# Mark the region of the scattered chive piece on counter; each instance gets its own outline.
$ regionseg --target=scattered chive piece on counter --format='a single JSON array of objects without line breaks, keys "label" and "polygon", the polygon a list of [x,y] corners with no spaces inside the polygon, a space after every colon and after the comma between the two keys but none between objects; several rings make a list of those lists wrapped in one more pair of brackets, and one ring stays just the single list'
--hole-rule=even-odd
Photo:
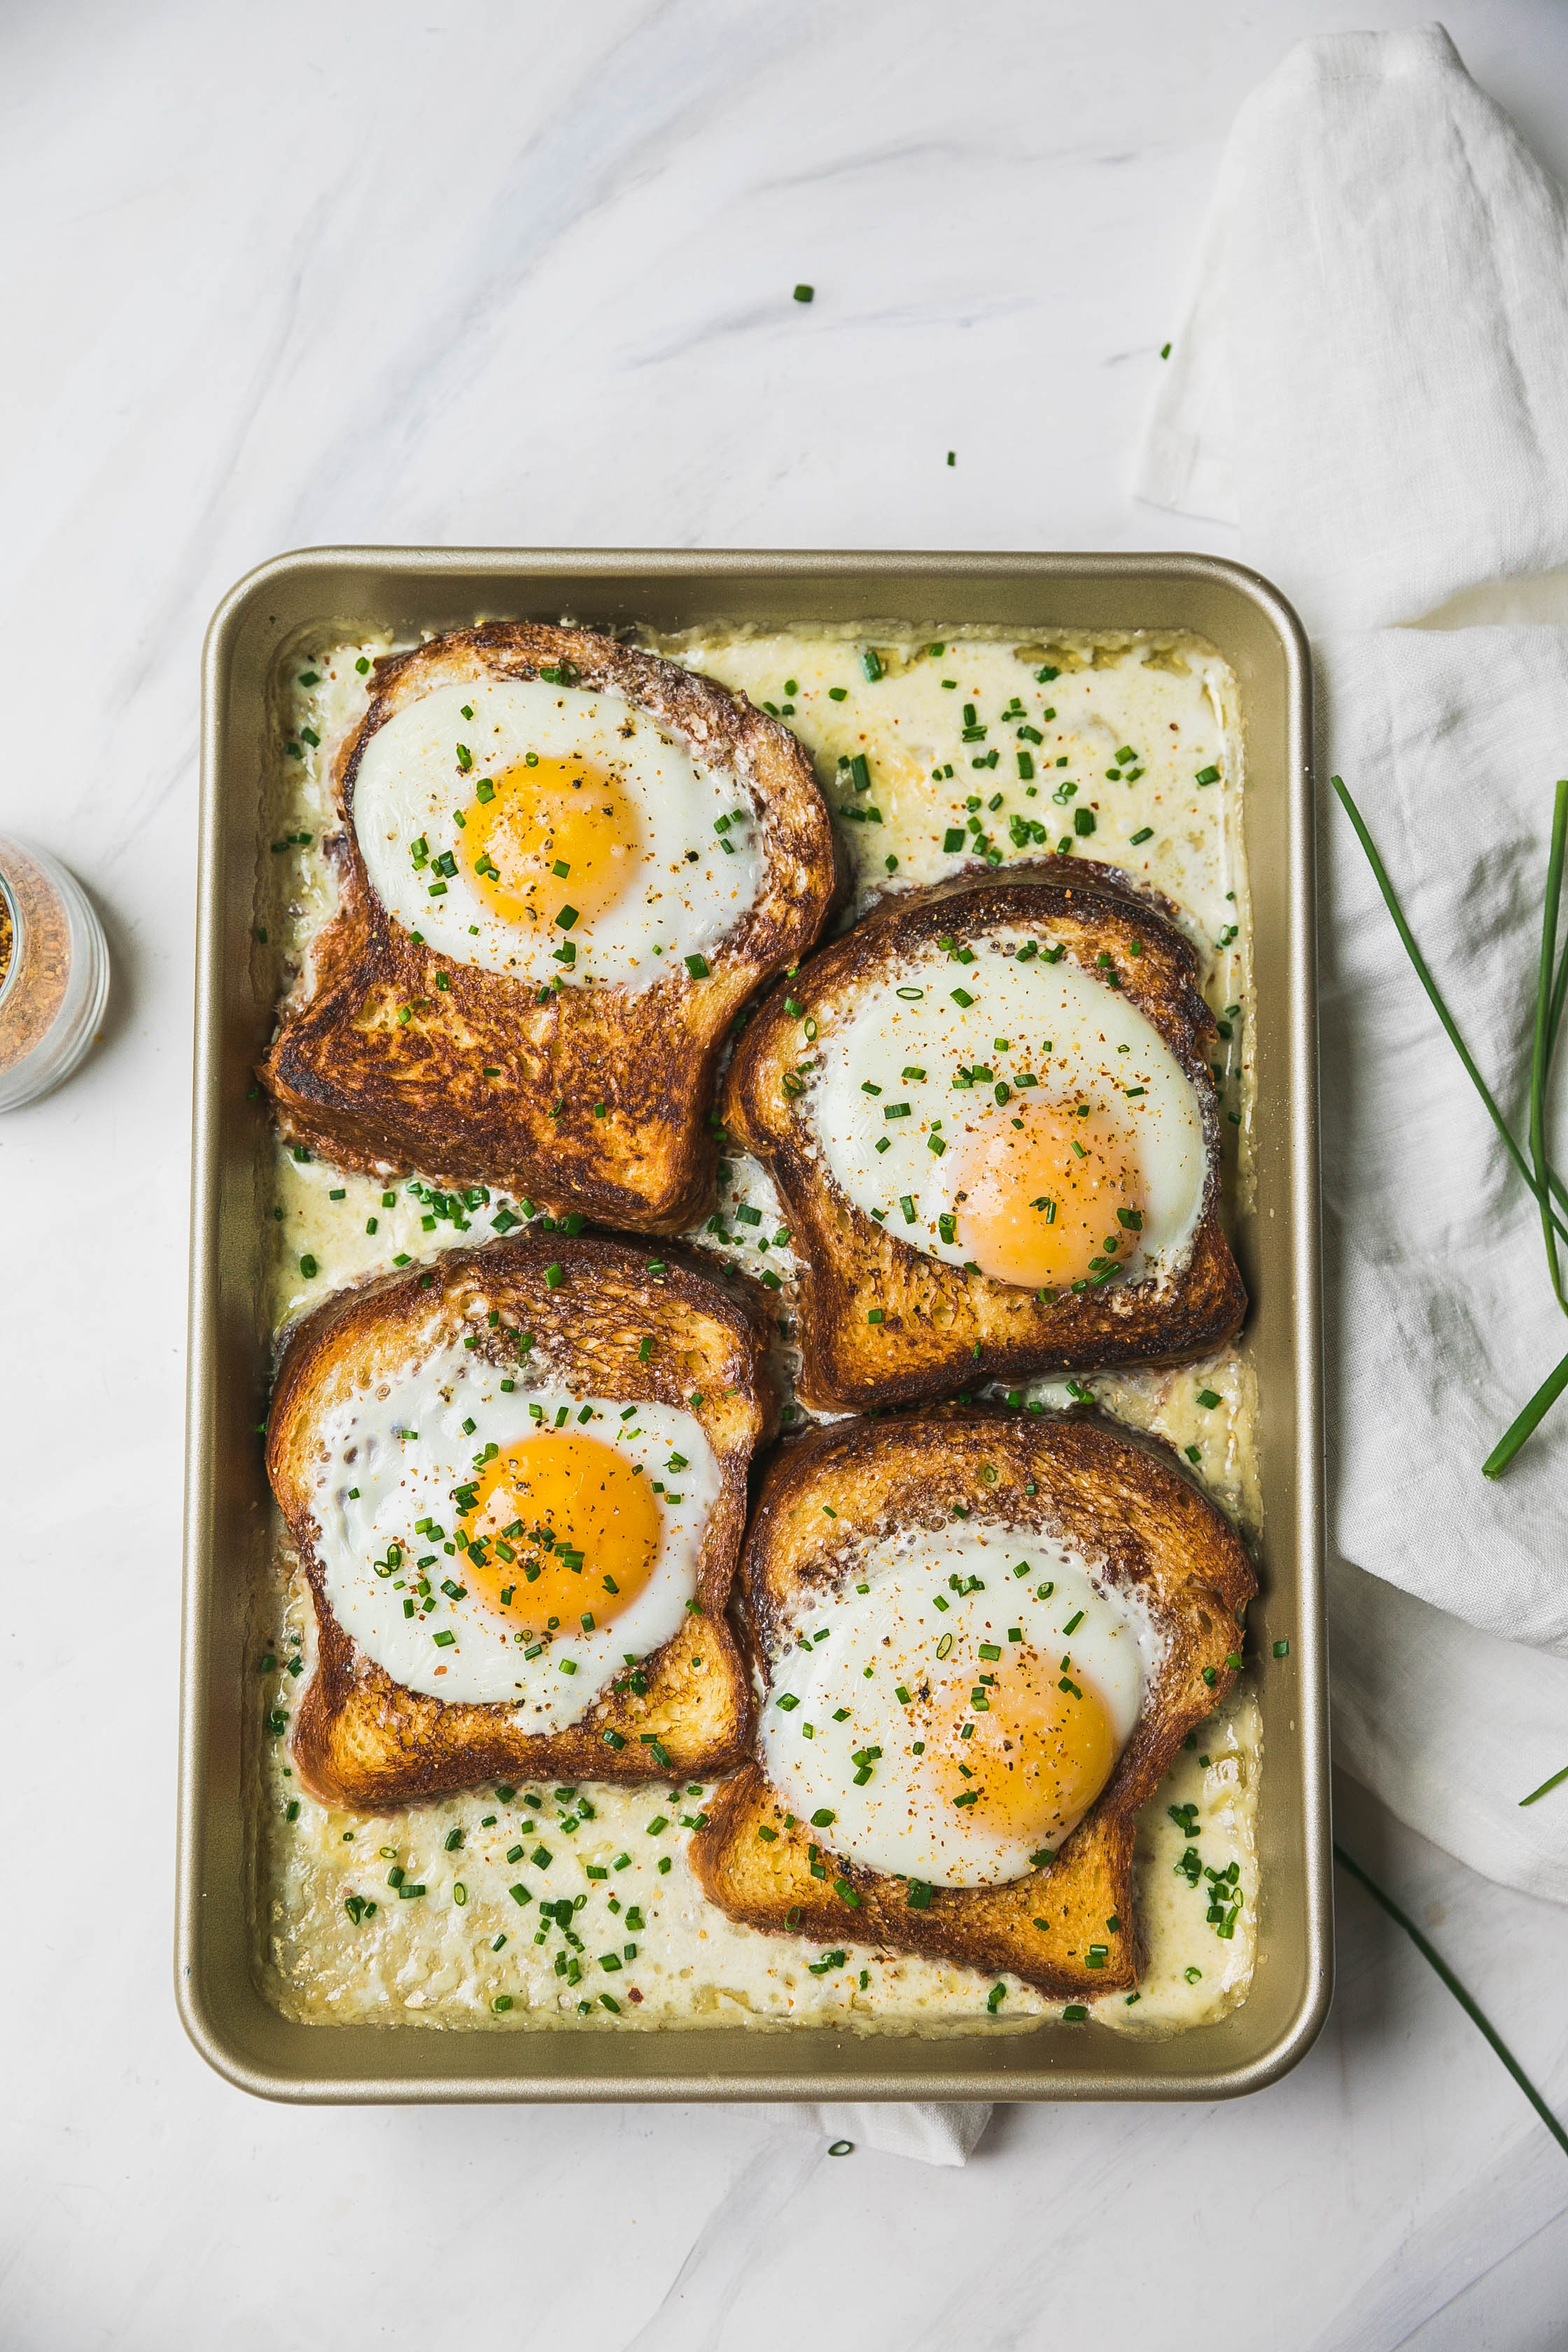
[{"label": "scattered chive piece on counter", "polygon": [[795,285],[793,290],[793,299],[796,303],[808,304],[814,300],[815,289],[812,285],[803,282]]}]

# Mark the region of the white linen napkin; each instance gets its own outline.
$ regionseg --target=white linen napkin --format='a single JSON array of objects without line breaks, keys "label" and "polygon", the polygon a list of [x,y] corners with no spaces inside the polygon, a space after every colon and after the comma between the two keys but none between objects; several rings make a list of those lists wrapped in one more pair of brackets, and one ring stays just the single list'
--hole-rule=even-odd
[{"label": "white linen napkin", "polygon": [[1568,1762],[1568,1664],[1559,1655],[1483,1633],[1332,1555],[1329,1563],[1330,1612],[1333,1640],[1331,1702],[1333,1750],[1337,1760],[1407,1824],[1489,1878],[1544,1898],[1568,1904],[1568,1783],[1526,1810],[1520,1801]]},{"label": "white linen napkin", "polygon": [[817,2104],[774,2105],[762,2111],[772,2118],[815,2133],[832,2146],[847,2140],[853,2148],[869,2148],[940,2167],[963,2167],[985,2128],[993,2111],[991,2103],[930,2103]]},{"label": "white linen napkin", "polygon": [[1197,295],[1156,406],[1137,486],[1156,502],[1214,513],[1229,497],[1247,558],[1268,571],[1320,629],[1320,743],[1325,1223],[1336,1743],[1340,1758],[1407,1822],[1483,1873],[1568,1902],[1568,1790],[1524,1811],[1518,1801],[1568,1758],[1568,1418],[1545,1423],[1501,1482],[1482,1481],[1479,1463],[1568,1345],[1568,1323],[1550,1302],[1537,1216],[1417,983],[1327,780],[1337,770],[1355,794],[1463,1033],[1519,1132],[1553,779],[1568,770],[1568,633],[1557,628],[1388,629],[1479,583],[1562,564],[1568,549],[1568,244],[1563,201],[1435,26],[1420,33],[1337,36],[1302,44],[1242,110],[1225,160]]},{"label": "white linen napkin", "polygon": [[1177,334],[1134,486],[1157,505],[1240,522],[1246,559],[1279,581],[1312,631],[1411,621],[1467,585],[1568,562],[1568,216],[1562,192],[1529,154],[1505,114],[1469,79],[1446,31],[1436,26],[1411,32],[1342,34],[1302,42],[1242,107],[1226,148],[1187,320]]}]

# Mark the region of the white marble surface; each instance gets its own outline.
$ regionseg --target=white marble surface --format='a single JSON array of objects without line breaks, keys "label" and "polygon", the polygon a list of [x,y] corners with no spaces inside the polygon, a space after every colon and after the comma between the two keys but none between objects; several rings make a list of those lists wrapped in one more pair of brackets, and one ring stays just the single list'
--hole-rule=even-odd
[{"label": "white marble surface", "polygon": [[[198,647],[207,612],[236,574],[281,547],[332,540],[981,547],[1174,545],[1204,536],[1130,502],[1131,452],[1220,143],[1237,99],[1305,31],[1422,21],[1422,7],[1264,0],[721,5],[721,0],[217,5],[190,0],[22,0],[0,15],[5,369],[0,452],[0,609],[10,671],[0,819],[64,853],[103,908],[118,972],[103,1046],[58,1099],[0,1121],[3,1252],[5,1967],[0,2343],[16,2349],[569,2341],[579,2350],[792,2345],[826,2313],[871,2347],[1096,2342],[1531,2351],[1564,2342],[1568,2168],[1473,2029],[1400,1935],[1342,1883],[1338,2005],[1318,2049],[1275,2091],[1226,2108],[1008,2109],[963,2174],[821,2146],[749,2110],[289,2111],[252,2104],[206,2073],[175,2022],[169,1974]],[[1568,2110],[1563,1915],[1473,1878],[1342,1790],[1342,1833],[1423,1919],[1549,2093]],[[1446,16],[1469,63],[1559,172],[1568,166],[1568,13],[1550,0],[1461,0]]]}]

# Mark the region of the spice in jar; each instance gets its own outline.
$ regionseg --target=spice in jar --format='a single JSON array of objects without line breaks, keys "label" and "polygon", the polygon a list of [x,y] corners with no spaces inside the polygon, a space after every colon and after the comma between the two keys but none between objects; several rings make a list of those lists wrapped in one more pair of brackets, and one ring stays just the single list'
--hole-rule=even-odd
[{"label": "spice in jar", "polygon": [[89,1046],[104,1009],[108,984],[107,950],[96,914],[74,879],[48,853],[0,837],[0,1109],[16,1108],[46,1093],[73,1070]]}]

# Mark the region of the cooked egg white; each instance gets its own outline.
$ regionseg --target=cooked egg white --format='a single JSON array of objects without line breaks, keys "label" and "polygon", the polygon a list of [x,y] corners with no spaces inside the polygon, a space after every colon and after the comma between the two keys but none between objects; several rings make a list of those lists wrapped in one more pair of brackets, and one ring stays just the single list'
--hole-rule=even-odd
[{"label": "cooked egg white", "polygon": [[1067,961],[1046,961],[1036,939],[1019,930],[982,944],[967,964],[937,950],[862,992],[847,1016],[823,1021],[805,1108],[829,1171],[844,1196],[920,1251],[1031,1289],[1109,1279],[1122,1268],[1148,1275],[1183,1263],[1203,1205],[1206,1171],[1203,1115],[1195,1089],[1165,1042],[1127,997]]},{"label": "cooked egg white", "polygon": [[579,1717],[629,1656],[646,1656],[678,1633],[694,1592],[703,1525],[721,1489],[718,1464],[695,1417],[673,1406],[574,1395],[547,1380],[502,1390],[503,1374],[457,1345],[440,1349],[384,1390],[357,1397],[329,1419],[313,1510],[328,1602],[337,1622],[398,1685],[449,1701],[514,1702],[522,1728],[555,1732]]},{"label": "cooked egg white", "polygon": [[371,884],[389,915],[456,961],[526,979],[552,980],[563,972],[636,988],[714,948],[756,898],[763,867],[756,814],[736,779],[708,767],[622,697],[529,679],[497,679],[438,685],[389,719],[364,745],[353,790],[353,822]]},{"label": "cooked egg white", "polygon": [[901,1536],[873,1550],[829,1601],[801,1615],[790,1627],[790,1644],[773,1660],[760,1741],[765,1772],[794,1811],[821,1832],[823,1845],[868,1867],[944,1887],[980,1886],[1021,1877],[1057,1849],[1098,1798],[1134,1727],[1163,1644],[1134,1595],[1094,1578],[1086,1561],[1048,1539],[998,1531]]}]

